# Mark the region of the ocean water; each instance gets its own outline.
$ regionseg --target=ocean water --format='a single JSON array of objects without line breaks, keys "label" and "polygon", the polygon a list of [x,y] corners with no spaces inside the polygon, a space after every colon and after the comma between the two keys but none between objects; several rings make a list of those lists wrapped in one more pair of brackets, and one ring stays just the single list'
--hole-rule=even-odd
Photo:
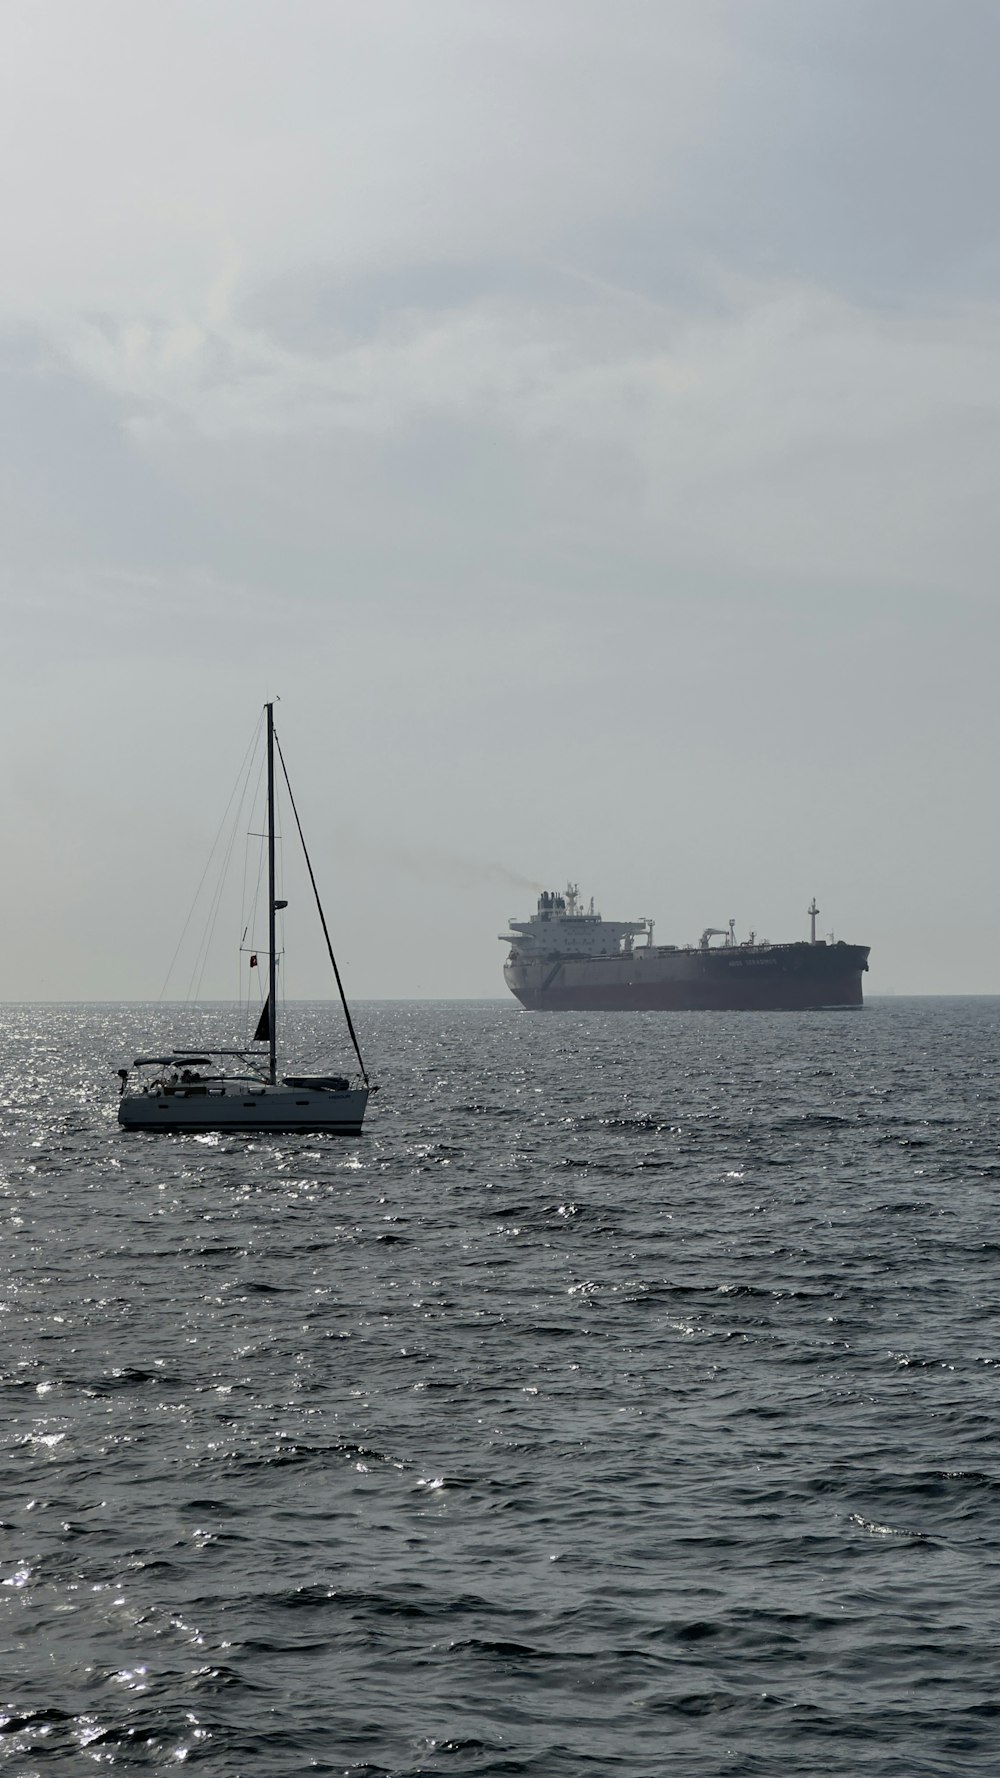
[{"label": "ocean water", "polygon": [[[1000,1763],[1000,1237],[1000,1000],[874,1001],[860,1014],[527,1015],[508,1003],[361,1005],[357,1020],[380,1090],[361,1139],[137,1136],[116,1128],[114,1068],[172,1033],[171,1014],[133,1007],[3,1007],[0,1298],[0,1753],[15,1774],[168,1773],[183,1765],[220,1777],[559,1778],[811,1774],[904,1778],[995,1773]],[[321,1044],[332,1009],[294,1008],[292,1037],[302,1061]]]}]

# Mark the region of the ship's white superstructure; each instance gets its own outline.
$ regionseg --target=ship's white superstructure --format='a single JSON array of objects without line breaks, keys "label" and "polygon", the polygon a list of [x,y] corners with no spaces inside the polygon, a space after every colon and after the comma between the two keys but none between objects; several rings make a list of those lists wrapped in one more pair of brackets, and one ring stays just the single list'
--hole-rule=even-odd
[{"label": "ship's white superstructure", "polygon": [[564,893],[544,892],[539,896],[537,910],[526,922],[510,918],[510,931],[499,935],[500,940],[511,945],[513,954],[528,959],[541,956],[548,957],[608,958],[631,955],[635,936],[646,933],[652,938],[652,921],[606,921],[595,911],[592,898],[587,912],[581,909],[578,887],[570,883]]}]

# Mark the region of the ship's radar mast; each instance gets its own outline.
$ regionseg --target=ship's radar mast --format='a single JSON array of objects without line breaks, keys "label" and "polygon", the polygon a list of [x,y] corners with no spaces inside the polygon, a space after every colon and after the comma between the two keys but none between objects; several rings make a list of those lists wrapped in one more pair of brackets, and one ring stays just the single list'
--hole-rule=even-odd
[{"label": "ship's radar mast", "polygon": [[811,930],[810,943],[816,945],[816,920],[820,910],[817,905],[814,895],[810,906],[807,910],[811,920]]},{"label": "ship's radar mast", "polygon": [[574,916],[578,913],[577,904],[579,897],[578,884],[568,883],[565,893],[566,909],[568,915]]}]

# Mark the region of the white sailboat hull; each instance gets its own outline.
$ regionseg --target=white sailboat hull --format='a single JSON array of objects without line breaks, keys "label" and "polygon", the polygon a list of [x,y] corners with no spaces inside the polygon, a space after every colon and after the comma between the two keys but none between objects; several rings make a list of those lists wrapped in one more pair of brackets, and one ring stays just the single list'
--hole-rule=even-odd
[{"label": "white sailboat hull", "polygon": [[269,1132],[324,1132],[347,1135],[359,1135],[370,1091],[365,1086],[339,1091],[227,1082],[198,1087],[124,1093],[119,1100],[118,1121],[125,1128],[147,1131],[207,1132],[222,1131]]}]

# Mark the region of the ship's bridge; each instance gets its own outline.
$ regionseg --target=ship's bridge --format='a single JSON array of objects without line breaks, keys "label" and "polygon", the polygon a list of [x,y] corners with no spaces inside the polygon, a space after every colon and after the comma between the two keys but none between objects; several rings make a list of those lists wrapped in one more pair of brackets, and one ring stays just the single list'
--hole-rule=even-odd
[{"label": "ship's bridge", "polygon": [[587,911],[582,910],[577,886],[570,883],[564,893],[545,891],[539,895],[536,913],[527,921],[510,920],[510,932],[498,935],[501,942],[510,943],[513,954],[532,957],[617,957],[631,952],[633,937],[650,931],[649,921],[606,921],[595,911],[592,897]]}]

